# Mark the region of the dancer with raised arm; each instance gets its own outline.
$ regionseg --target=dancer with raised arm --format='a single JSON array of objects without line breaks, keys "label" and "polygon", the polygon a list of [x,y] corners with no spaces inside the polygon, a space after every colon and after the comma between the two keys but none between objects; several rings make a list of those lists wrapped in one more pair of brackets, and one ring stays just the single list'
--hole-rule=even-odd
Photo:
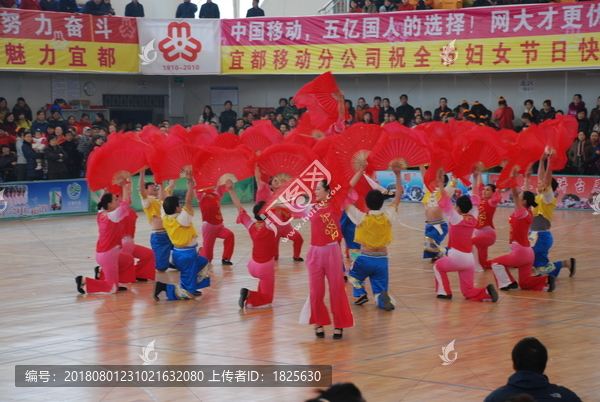
[{"label": "dancer with raised arm", "polygon": [[234,233],[225,227],[221,209],[221,199],[224,193],[221,187],[217,187],[216,191],[212,188],[196,192],[196,196],[198,201],[202,217],[202,233],[203,243],[200,254],[209,260],[209,265],[213,259],[214,247],[217,238],[224,240],[224,248],[221,261],[222,265],[234,265],[231,261],[234,249],[235,239]]},{"label": "dancer with raised arm", "polygon": [[478,223],[474,233],[475,235],[472,240],[473,244],[473,253],[475,257],[476,272],[482,272],[486,269],[492,268],[488,259],[488,249],[496,242],[496,231],[493,222],[494,215],[497,207],[501,200],[501,196],[499,191],[494,184],[483,185],[483,182],[476,191],[481,199],[481,203],[479,207]]}]

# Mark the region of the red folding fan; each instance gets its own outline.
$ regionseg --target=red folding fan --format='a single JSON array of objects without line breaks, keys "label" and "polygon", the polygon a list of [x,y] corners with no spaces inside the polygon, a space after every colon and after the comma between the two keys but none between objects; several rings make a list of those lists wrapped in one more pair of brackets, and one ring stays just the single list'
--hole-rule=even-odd
[{"label": "red folding fan", "polygon": [[244,144],[234,149],[228,149],[213,146],[205,148],[205,152],[197,157],[195,162],[193,171],[196,184],[196,189],[202,190],[203,189],[224,185],[227,179],[231,179],[234,182],[241,181],[253,176],[254,172],[248,163],[253,154]]},{"label": "red folding fan", "polygon": [[532,164],[539,160],[545,149],[545,145],[540,139],[539,129],[534,124],[526,130],[520,132],[515,144],[511,147],[509,160],[507,164],[500,173],[497,183],[497,185],[500,189],[517,187],[517,179],[510,177],[512,171],[515,166],[519,168],[518,173],[523,174],[529,169]]},{"label": "red folding fan", "polygon": [[261,171],[271,177],[284,173],[294,177],[299,175],[315,161],[319,159],[317,155],[309,147],[297,144],[288,144],[284,143],[282,144],[272,145],[259,155],[256,160]]},{"label": "red folding fan", "polygon": [[333,148],[336,162],[340,164],[343,170],[345,176],[349,181],[359,169],[362,163],[366,161],[371,151],[379,139],[382,132],[381,127],[377,125],[360,123],[352,126],[340,134],[336,136],[337,140],[333,144]]},{"label": "red folding fan", "polygon": [[183,169],[189,166],[193,166],[197,157],[203,153],[202,148],[192,144],[189,136],[176,130],[162,140],[158,141],[153,144],[154,149],[149,160],[151,169],[154,174],[155,181],[160,183],[167,180],[181,178]]},{"label": "red folding fan", "polygon": [[500,139],[496,130],[490,127],[478,126],[474,126],[472,130],[464,134],[457,144],[454,149],[453,156],[456,163],[456,167],[453,171],[453,175],[461,179],[465,185],[471,186],[470,177],[475,167],[478,165],[481,171],[500,165],[502,162],[505,152],[500,145]]},{"label": "red folding fan", "polygon": [[557,115],[555,119],[549,119],[537,125],[539,129],[545,137],[547,149],[556,153],[550,160],[550,170],[560,170],[564,168],[568,160],[566,154],[577,136],[578,132],[578,121],[572,116],[567,116]]},{"label": "red folding fan", "polygon": [[241,144],[240,137],[232,133],[226,132],[228,133],[222,133],[217,136],[214,141],[213,146],[228,149],[234,149]]},{"label": "red folding fan", "polygon": [[431,157],[429,147],[420,133],[413,131],[398,123],[394,122],[384,126],[383,133],[369,155],[367,160],[370,168],[378,171],[387,170],[394,164],[398,163],[405,167],[419,166],[431,163]]},{"label": "red folding fan", "polygon": [[131,176],[146,168],[148,164],[146,157],[146,152],[149,146],[140,139],[138,134],[131,132],[120,132],[110,134],[106,143],[101,147],[96,147],[89,157],[86,173],[86,179],[91,190],[96,191],[112,185],[119,176]]},{"label": "red folding fan", "polygon": [[[294,97],[295,102],[299,108],[306,107],[310,113],[310,119],[313,126],[322,131],[327,131],[330,126],[337,121],[339,114],[339,101],[332,96],[341,92],[331,72],[326,72],[305,85],[300,89]],[[350,117],[344,105],[344,121]]]},{"label": "red folding fan", "polygon": [[283,137],[280,131],[275,128],[270,120],[257,120],[259,121],[254,121],[252,126],[245,130],[241,136],[241,143],[247,145],[252,151],[264,151],[268,146],[281,143],[283,141]]},{"label": "red folding fan", "polygon": [[338,135],[332,135],[317,141],[312,148],[312,149],[317,155],[322,162],[326,165],[330,162],[327,161],[329,151],[334,143],[340,141],[341,137]]},{"label": "red folding fan", "polygon": [[187,133],[190,139],[190,142],[194,145],[202,147],[211,146],[219,134],[216,128],[211,125],[207,124],[199,124],[192,127]]}]

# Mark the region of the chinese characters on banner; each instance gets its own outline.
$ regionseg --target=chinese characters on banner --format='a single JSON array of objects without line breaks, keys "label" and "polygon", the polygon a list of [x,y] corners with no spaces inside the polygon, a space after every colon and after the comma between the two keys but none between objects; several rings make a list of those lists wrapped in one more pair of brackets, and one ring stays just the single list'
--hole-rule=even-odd
[{"label": "chinese characters on banner", "polygon": [[141,65],[141,73],[146,74],[165,74],[186,75],[219,74],[221,70],[220,61],[220,20],[204,19],[197,20],[147,19],[140,18],[137,22],[140,43]]},{"label": "chinese characters on banner", "polygon": [[135,18],[119,18],[103,16],[22,10],[2,8],[0,12],[0,68],[18,70],[86,71],[119,72],[139,72],[139,59],[133,56],[138,53],[138,32]]},{"label": "chinese characters on banner", "polygon": [[[600,2],[596,2],[525,5],[517,7],[493,7],[402,12],[379,14],[341,14],[303,18],[293,17],[222,20],[221,46],[222,74],[319,74],[325,71],[337,73],[450,72],[587,68],[597,68],[600,63]],[[453,62],[444,64],[441,55]],[[449,46],[452,40],[456,40],[453,51]]]}]

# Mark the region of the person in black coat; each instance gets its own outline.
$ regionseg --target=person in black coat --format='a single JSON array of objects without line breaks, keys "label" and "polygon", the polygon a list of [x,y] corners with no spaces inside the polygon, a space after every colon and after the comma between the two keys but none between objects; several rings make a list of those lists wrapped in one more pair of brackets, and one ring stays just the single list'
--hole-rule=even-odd
[{"label": "person in black coat", "polygon": [[49,141],[49,146],[44,149],[44,153],[47,161],[48,177],[49,180],[56,180],[65,179],[67,175],[67,169],[65,163],[64,163],[67,157],[65,152],[62,147],[58,145],[58,141],[57,137],[51,137]]},{"label": "person in black coat", "polygon": [[73,134],[70,130],[65,135],[66,141],[61,144],[61,147],[64,151],[66,155],[66,159],[65,164],[67,168],[67,178],[79,178],[81,173],[82,154],[78,150],[78,145],[73,139]]},{"label": "person in black coat", "polygon": [[101,0],[89,0],[85,5],[85,6],[82,12],[83,14],[100,15],[100,16],[104,15],[108,15],[108,11],[106,9],[104,2]]},{"label": "person in black coat", "polygon": [[36,171],[37,163],[36,159],[40,158],[40,154],[34,150],[32,146],[33,138],[30,132],[23,135],[23,142],[21,150],[26,160],[27,166],[26,181],[41,180],[41,170]]},{"label": "person in black coat", "polygon": [[247,12],[246,18],[253,17],[260,17],[265,16],[264,10],[258,7],[259,3],[259,1],[257,0],[253,0],[252,3],[252,8],[250,8]]},{"label": "person in black coat", "polygon": [[77,5],[76,0],[60,0],[60,10],[61,12],[74,13],[79,13],[79,8]]},{"label": "person in black coat", "polygon": [[195,13],[196,13],[198,9],[196,4],[191,3],[190,0],[184,0],[184,2],[179,5],[177,9],[175,18],[195,18]]},{"label": "person in black coat", "polygon": [[228,132],[230,127],[235,127],[236,122],[237,118],[237,113],[232,110],[232,101],[226,101],[224,105],[226,109],[220,115],[219,120],[221,124],[221,133]]},{"label": "person in black coat", "polygon": [[127,5],[125,9],[125,16],[128,17],[145,17],[143,5],[138,2],[140,1],[136,0],[132,0],[132,2]]},{"label": "person in black coat", "polygon": [[199,18],[216,18],[216,19],[220,18],[220,13],[219,8],[217,4],[212,2],[212,0],[206,0],[206,3],[202,5],[200,11]]},{"label": "person in black coat", "polygon": [[404,125],[408,127],[414,117],[414,109],[408,102],[408,95],[404,94],[400,96],[401,105],[396,110],[396,116],[399,120],[401,116],[404,120]]}]

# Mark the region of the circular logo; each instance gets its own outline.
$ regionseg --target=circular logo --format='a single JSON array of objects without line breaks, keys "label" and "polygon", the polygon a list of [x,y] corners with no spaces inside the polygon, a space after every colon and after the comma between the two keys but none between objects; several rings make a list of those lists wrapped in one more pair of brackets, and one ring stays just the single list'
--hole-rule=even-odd
[{"label": "circular logo", "polygon": [[75,200],[79,198],[81,194],[82,190],[81,186],[77,183],[73,183],[67,186],[67,194],[70,199]]}]

